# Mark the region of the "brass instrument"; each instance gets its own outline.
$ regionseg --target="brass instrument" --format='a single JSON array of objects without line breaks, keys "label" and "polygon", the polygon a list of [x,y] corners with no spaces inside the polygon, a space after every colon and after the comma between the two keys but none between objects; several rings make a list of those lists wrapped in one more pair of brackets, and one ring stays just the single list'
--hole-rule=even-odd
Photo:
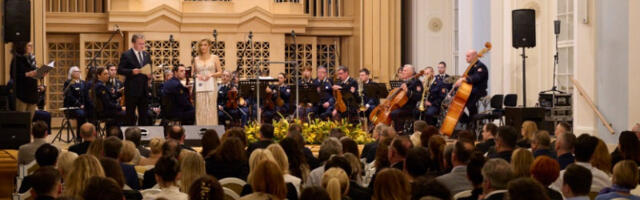
[{"label": "brass instrument", "polygon": [[424,106],[426,98],[427,99],[428,99],[430,91],[429,91],[432,84],[434,78],[431,74],[425,81],[424,86],[423,85],[424,91],[421,100],[420,99],[418,108],[421,112],[425,111],[425,106]]},{"label": "brass instrument", "polygon": [[364,98],[364,85],[363,81],[362,81],[358,79],[358,93],[361,98],[361,102],[359,110],[362,112],[366,111],[367,109],[365,105]]}]

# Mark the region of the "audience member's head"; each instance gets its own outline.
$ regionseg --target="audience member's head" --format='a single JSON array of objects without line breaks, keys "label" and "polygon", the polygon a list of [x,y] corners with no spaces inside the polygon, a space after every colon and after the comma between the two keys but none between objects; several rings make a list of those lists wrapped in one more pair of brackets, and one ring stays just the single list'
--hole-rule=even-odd
[{"label": "audience member's head", "polygon": [[154,155],[162,154],[162,147],[164,143],[164,139],[160,138],[152,138],[149,142],[149,147],[151,151],[151,154]]},{"label": "audience member's head", "polygon": [[511,167],[509,163],[503,159],[498,158],[494,158],[488,160],[482,168],[481,172],[483,177],[483,192],[486,194],[496,190],[502,190],[506,189],[508,182],[513,179],[514,176]]},{"label": "audience member's head", "polygon": [[260,127],[259,131],[262,139],[269,139],[269,140],[274,138],[274,128],[272,124],[268,123],[263,123]]},{"label": "audience member's head", "polygon": [[243,128],[238,127],[234,127],[229,129],[223,134],[222,139],[221,141],[224,142],[227,138],[234,137],[238,138],[240,141],[242,145],[243,149],[247,146],[248,142],[247,143],[247,138],[246,133],[245,133]]},{"label": "audience member's head", "polygon": [[239,139],[235,137],[230,137],[226,139],[222,141],[222,143],[214,152],[214,156],[216,156],[220,161],[231,162],[238,162],[236,161],[242,162],[247,160],[246,155],[246,151],[244,150],[244,146],[240,139]]},{"label": "audience member's head", "polygon": [[282,173],[279,166],[273,161],[269,160],[264,160],[258,164],[253,171],[253,175],[248,179],[248,184],[250,184],[254,192],[259,192],[269,194],[274,196],[280,199],[286,199],[287,190]]},{"label": "audience member's head", "polygon": [[406,177],[400,170],[393,168],[387,168],[380,171],[377,175],[374,183],[374,187],[372,199],[375,200],[398,199],[409,199],[411,195],[411,187]]},{"label": "audience member's head", "polygon": [[508,191],[508,199],[511,200],[549,200],[546,189],[537,181],[529,177],[522,177],[513,180],[509,182],[507,187]]},{"label": "audience member's head", "polygon": [[425,131],[428,126],[427,122],[423,120],[415,120],[413,126],[414,124],[414,132],[421,132]]},{"label": "audience member's head", "polygon": [[534,134],[533,138],[531,141],[531,145],[532,151],[540,150],[544,149],[548,150],[550,149],[551,139],[548,132],[545,130],[540,130]]},{"label": "audience member's head", "polygon": [[257,165],[266,160],[272,161],[277,164],[278,164],[272,154],[270,150],[266,149],[255,149],[251,154],[249,158],[248,165],[249,163],[250,172],[248,176],[248,180],[251,180],[255,170],[257,169]]},{"label": "audience member's head", "polygon": [[390,166],[390,162],[388,158],[389,145],[390,145],[393,138],[384,138],[378,143],[378,147],[376,149],[375,160],[375,164],[374,164],[377,169],[381,169]]},{"label": "audience member's head", "polygon": [[217,132],[213,129],[207,129],[203,134],[201,139],[202,149],[200,153],[205,158],[209,156],[220,144],[221,143]]},{"label": "audience member's head", "polygon": [[382,140],[388,138],[395,138],[393,137],[397,136],[397,131],[396,133],[395,128],[388,126],[386,126],[380,133],[380,140]]},{"label": "audience member's head", "polygon": [[347,136],[345,136],[339,139],[342,145],[343,151],[343,153],[351,153],[357,156],[359,156],[359,152],[358,145],[354,140]]},{"label": "audience member's head", "polygon": [[171,126],[168,131],[167,139],[170,139],[178,141],[180,143],[182,143],[184,140],[185,135],[185,131],[183,127],[182,126],[174,125],[175,126]]},{"label": "audience member's head", "polygon": [[345,134],[342,129],[338,128],[332,128],[329,133],[329,136],[334,138],[339,139],[345,136]]},{"label": "audience member's head", "polygon": [[410,177],[415,178],[426,175],[430,165],[429,152],[423,147],[414,147],[409,149],[405,162],[406,171]]},{"label": "audience member's head", "polygon": [[181,191],[190,191],[191,184],[197,179],[202,176],[206,175],[205,166],[205,162],[201,155],[193,151],[187,151],[182,151],[180,155],[180,175],[181,173],[180,180],[180,187]]},{"label": "audience member's head", "polygon": [[624,131],[620,133],[618,149],[622,155],[623,159],[627,159],[637,161],[635,162],[640,162],[640,140],[636,137],[635,132],[629,131]]},{"label": "audience member's head", "polygon": [[[564,197],[568,198],[580,196],[585,196],[589,194],[592,182],[592,175],[590,170],[577,164],[571,164],[565,168],[563,176],[563,181],[562,192]],[[584,133],[581,137],[585,135]],[[580,140],[580,137],[577,139]]]},{"label": "audience member's head", "polygon": [[176,185],[176,178],[180,172],[180,166],[178,161],[176,158],[168,156],[162,156],[157,162],[155,166],[155,170],[156,172],[155,177],[160,187],[168,187],[172,185]]},{"label": "audience member's head", "polygon": [[562,155],[560,154],[572,153],[574,149],[574,146],[576,141],[576,137],[574,134],[570,133],[566,133],[559,135],[556,139],[555,148],[558,153],[558,156]]},{"label": "audience member's head", "polygon": [[120,200],[124,199],[123,191],[118,185],[112,178],[98,177],[92,177],[87,180],[86,184],[87,184],[86,188],[82,196],[84,199],[101,200]]},{"label": "audience member's head", "polygon": [[482,153],[480,152],[473,152],[470,157],[469,162],[467,165],[467,177],[474,187],[474,188],[481,187],[481,185],[483,181],[482,172],[482,168],[486,161],[486,160]]},{"label": "audience member's head", "polygon": [[351,153],[345,153],[344,156],[345,159],[348,160],[349,164],[350,164],[351,170],[350,174],[348,174],[351,180],[361,180],[361,175],[363,171],[363,165],[361,160],[357,157]]},{"label": "audience member's head", "polygon": [[300,200],[331,200],[330,196],[329,195],[326,190],[322,187],[317,186],[313,186],[311,187],[307,187],[302,190],[302,192],[300,196]]},{"label": "audience member's head", "polygon": [[531,141],[533,138],[535,133],[538,132],[538,128],[536,123],[532,121],[526,120],[528,121],[523,122],[521,129],[521,133],[522,139],[525,139]]},{"label": "audience member's head", "polygon": [[391,164],[399,162],[404,161],[406,158],[409,147],[405,144],[406,139],[403,139],[403,137],[395,137],[389,146],[388,151],[388,158]]},{"label": "audience member's head", "polygon": [[372,137],[377,140],[380,140],[380,136],[381,136],[383,131],[387,128],[389,127],[381,122],[380,124],[376,125],[373,130]]},{"label": "audience member's head", "polygon": [[462,130],[457,132],[457,137],[458,141],[462,141],[469,142],[473,143],[475,140],[475,134],[474,134],[467,130]]},{"label": "audience member's head", "polygon": [[560,170],[560,166],[558,162],[554,159],[547,156],[538,156],[534,161],[531,166],[530,172],[533,178],[540,182],[544,187],[548,186],[556,180],[559,176]]},{"label": "audience member's head", "polygon": [[118,158],[120,162],[125,163],[129,163],[136,164],[136,161],[139,161],[139,153],[135,145],[132,141],[126,140],[122,142],[122,147]]},{"label": "audience member's head", "polygon": [[498,152],[503,151],[509,151],[514,149],[516,145],[518,136],[516,129],[510,126],[503,126],[498,128],[497,133],[495,140],[496,145],[496,149]]},{"label": "audience member's head", "polygon": [[567,133],[571,133],[571,125],[565,122],[559,122],[556,126],[554,131],[554,135],[557,137],[563,134]]},{"label": "audience member's head", "polygon": [[85,181],[92,177],[96,176],[100,177],[104,177],[105,175],[104,171],[98,159],[93,156],[88,154],[84,154],[79,156],[76,158],[70,171],[69,171],[64,179],[64,195],[66,196],[81,197],[83,191],[85,191],[86,186]]},{"label": "audience member's head", "polygon": [[38,148],[35,153],[35,158],[36,162],[40,167],[47,166],[55,166],[58,158],[59,150],[54,146],[48,143],[45,143]]},{"label": "audience member's head", "polygon": [[468,150],[464,145],[462,141],[459,141],[454,144],[451,156],[453,166],[457,166],[462,165],[466,165],[471,155],[472,151]]},{"label": "audience member's head", "polygon": [[614,166],[613,170],[612,183],[623,188],[632,190],[636,188],[640,177],[639,176],[638,166],[635,161],[629,160],[624,160],[619,162]]},{"label": "audience member's head", "polygon": [[83,124],[82,123],[79,134],[85,142],[86,141],[93,141],[95,138],[96,134],[96,130],[94,125],[88,122]]},{"label": "audience member's head", "polygon": [[101,166],[102,166],[105,173],[105,177],[108,177],[113,179],[118,184],[120,188],[124,187],[126,183],[123,171],[118,161],[112,158],[105,157],[100,159]]},{"label": "audience member's head", "polygon": [[323,143],[321,145],[318,155],[318,159],[323,162],[327,160],[328,160],[331,155],[338,155],[342,154],[343,150],[341,142],[336,138],[334,137],[329,137],[324,139]]},{"label": "audience member's head", "polygon": [[433,162],[437,163],[437,166],[441,169],[444,167],[445,163],[444,154],[446,143],[445,139],[441,136],[439,135],[435,135],[430,138],[428,145],[428,149],[430,153],[430,157]]},{"label": "audience member's head", "polygon": [[442,200],[449,200],[453,198],[450,192],[447,187],[442,184],[435,179],[431,179],[424,177],[420,177],[415,180],[411,186],[411,198],[416,200],[421,199],[424,197],[434,197],[438,198]]},{"label": "audience member's head", "polygon": [[48,127],[46,123],[42,121],[35,121],[37,122],[33,122],[31,130],[32,136],[33,134],[34,139],[45,138],[49,134],[48,131]]},{"label": "audience member's head", "polygon": [[289,163],[288,158],[282,147],[278,144],[274,143],[274,144],[269,145],[266,149],[271,152],[272,155],[275,161],[281,169],[283,174],[289,174]]},{"label": "audience member's head", "polygon": [[523,177],[529,177],[530,175],[530,169],[531,165],[533,162],[533,154],[529,150],[522,148],[517,148],[513,153],[511,157],[511,165],[513,172],[514,178]]},{"label": "audience member's head", "polygon": [[69,151],[64,151],[59,155],[56,163],[57,167],[57,168],[61,173],[64,178],[70,171],[72,167],[75,160],[78,156],[76,153]]},{"label": "audience member's head", "polygon": [[104,155],[104,143],[105,139],[99,138],[95,138],[90,144],[87,150],[86,154],[92,155],[96,157],[97,158],[102,158]]},{"label": "audience member's head", "polygon": [[195,180],[188,191],[188,195],[191,200],[224,200],[224,194],[223,189],[221,185],[215,177],[209,175],[205,175]]},{"label": "audience member's head", "polygon": [[342,169],[333,167],[335,168],[330,168],[324,172],[322,179],[322,185],[326,190],[330,196],[331,200],[341,200],[343,196],[347,194],[350,182],[350,180],[346,172]]},{"label": "audience member's head", "polygon": [[611,160],[611,156],[606,145],[602,139],[596,138],[598,142],[598,143],[591,158],[590,162],[592,166],[605,172],[610,175],[611,173],[612,165]]},{"label": "audience member's head", "polygon": [[123,138],[123,133],[120,127],[118,126],[110,126],[109,128],[108,126],[106,133],[106,137],[114,136],[120,139],[125,139],[127,138]]},{"label": "audience member's head", "polygon": [[141,139],[142,131],[140,128],[136,127],[130,127],[125,130],[125,139],[133,142],[136,146],[140,146],[141,144]]},{"label": "audience member's head", "polygon": [[484,141],[494,138],[496,136],[498,127],[493,123],[488,123],[484,125],[482,131],[482,137]]},{"label": "audience member's head", "polygon": [[178,158],[179,154],[181,150],[177,141],[175,140],[166,140],[162,145],[161,149],[162,153],[162,156],[166,156]]},{"label": "audience member's head", "polygon": [[347,175],[351,174],[352,170],[353,170],[350,163],[348,159],[347,159],[343,156],[333,156],[326,162],[325,167],[325,169],[335,168],[339,168],[343,170],[347,173]]},{"label": "audience member's head", "polygon": [[42,166],[36,170],[31,176],[32,186],[32,194],[35,194],[36,197],[42,197],[47,196],[57,198],[62,189],[61,184],[62,177],[58,170],[51,166]]},{"label": "audience member's head", "polygon": [[287,138],[292,138],[298,145],[300,149],[304,148],[304,145],[307,143],[304,141],[304,137],[302,135],[302,128],[300,125],[296,124],[292,124],[291,126],[290,124],[289,130],[287,134]]},{"label": "audience member's head", "polygon": [[104,141],[104,147],[103,152],[105,157],[113,158],[117,160],[119,156],[123,145],[122,140],[114,136],[113,136],[106,138]]},{"label": "audience member's head", "polygon": [[278,142],[284,151],[287,156],[287,159],[289,163],[289,171],[292,175],[300,178],[305,180],[309,172],[309,166],[306,162],[306,158],[299,147],[297,142],[292,137],[288,137]]},{"label": "audience member's head", "polygon": [[437,135],[438,135],[439,130],[434,126],[429,125],[420,135],[420,142],[423,147],[427,148],[429,144],[429,142],[432,136]]}]

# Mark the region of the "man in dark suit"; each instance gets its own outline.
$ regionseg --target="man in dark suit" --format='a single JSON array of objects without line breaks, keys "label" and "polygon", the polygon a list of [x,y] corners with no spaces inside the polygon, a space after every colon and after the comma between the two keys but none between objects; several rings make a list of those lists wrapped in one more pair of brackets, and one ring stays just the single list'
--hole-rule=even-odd
[{"label": "man in dark suit", "polygon": [[342,98],[347,108],[345,112],[341,113],[334,108],[332,115],[335,116],[340,116],[340,118],[346,118],[352,122],[357,121],[357,111],[359,107],[360,99],[357,93],[358,89],[358,85],[357,81],[349,76],[348,68],[344,66],[340,66],[336,72],[338,78],[338,82],[333,84],[332,89],[337,90],[342,94]]},{"label": "man in dark suit", "polygon": [[323,66],[319,66],[317,69],[317,77],[312,84],[317,88],[320,97],[320,101],[315,105],[314,112],[322,119],[327,119],[331,117],[331,112],[333,111],[335,100],[333,96],[332,86],[332,82],[327,77],[327,68]]},{"label": "man in dark suit", "polygon": [[90,145],[96,138],[96,130],[94,125],[90,123],[86,123],[81,126],[79,134],[82,138],[84,142],[70,146],[68,150],[77,154],[77,155],[81,155],[86,153]]},{"label": "man in dark suit", "polygon": [[186,70],[184,66],[178,66],[173,69],[174,77],[165,82],[163,88],[162,93],[166,98],[170,99],[172,106],[167,112],[167,116],[171,118],[175,118],[180,120],[184,125],[193,124],[195,121],[195,109],[193,105],[190,101],[188,96],[190,89],[182,84],[180,80],[185,78]]},{"label": "man in dark suit", "polygon": [[266,147],[275,142],[273,141],[274,135],[274,126],[269,123],[263,123],[260,127],[260,137],[259,141],[249,144],[247,150],[248,155],[250,155],[254,150],[268,148]]},{"label": "man in dark suit", "polygon": [[488,153],[488,158],[501,158],[509,162],[511,161],[511,157],[513,152],[515,148],[518,135],[517,131],[513,127],[509,126],[503,126],[498,128],[497,133],[495,140],[495,152]]},{"label": "man in dark suit", "polygon": [[483,154],[488,152],[490,148],[495,146],[495,142],[494,138],[496,134],[498,128],[495,124],[491,123],[488,123],[483,126],[482,133],[482,138],[483,142],[476,144],[476,151],[483,153]]},{"label": "man in dark suit", "polygon": [[126,51],[121,55],[120,62],[118,66],[118,74],[126,76],[125,84],[125,100],[127,124],[131,125],[135,125],[136,123],[135,109],[137,108],[140,116],[138,116],[138,125],[150,125],[148,114],[149,99],[148,96],[150,90],[148,86],[148,79],[152,76],[149,74],[143,74],[140,69],[146,65],[151,63],[150,55],[144,51],[145,45],[145,40],[143,35],[139,34],[134,34],[132,38],[133,48]]},{"label": "man in dark suit", "polygon": [[373,80],[370,79],[370,72],[368,69],[364,68],[362,70],[361,68],[359,75],[360,81],[362,81],[363,87],[361,89],[364,96],[362,99],[364,100],[364,104],[366,109],[365,113],[365,117],[369,117],[369,116],[371,112],[376,106],[380,104],[379,98],[373,97],[372,94],[368,94],[366,90],[363,88],[367,88],[368,86],[372,86],[376,84]]},{"label": "man in dark suit", "polygon": [[479,60],[477,60],[478,58],[477,52],[474,50],[469,50],[466,55],[466,61],[470,64],[476,60],[478,61],[471,67],[466,77],[463,77],[457,80],[453,87],[456,88],[462,85],[463,81],[474,86],[469,97],[466,103],[466,106],[469,112],[468,120],[478,113],[477,103],[479,99],[487,95],[488,77],[489,76],[487,66]]},{"label": "man in dark suit", "polygon": [[484,165],[481,170],[483,178],[483,196],[482,194],[484,200],[502,200],[507,193],[507,183],[515,177],[511,169],[511,165],[507,161],[500,159],[490,159]]},{"label": "man in dark suit", "polygon": [[413,117],[413,112],[416,108],[417,103],[420,99],[423,91],[421,80],[412,77],[416,74],[413,66],[408,64],[403,67],[402,71],[401,76],[404,81],[400,88],[405,91],[407,95],[408,99],[407,103],[402,107],[391,112],[390,118],[394,120],[394,127],[396,131],[401,132],[403,128],[404,119]]}]

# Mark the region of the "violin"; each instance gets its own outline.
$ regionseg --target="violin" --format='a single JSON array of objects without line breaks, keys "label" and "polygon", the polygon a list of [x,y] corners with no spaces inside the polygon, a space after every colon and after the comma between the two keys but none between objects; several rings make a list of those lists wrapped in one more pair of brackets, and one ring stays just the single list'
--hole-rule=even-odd
[{"label": "violin", "polygon": [[280,107],[284,106],[285,103],[280,94],[280,88],[277,88],[276,93],[277,97],[275,102],[276,106]]},{"label": "violin", "polygon": [[237,109],[239,105],[238,101],[239,97],[239,95],[238,90],[234,87],[232,85],[232,89],[230,89],[227,93],[227,100],[225,106],[232,109]]},{"label": "violin", "polygon": [[275,108],[275,104],[273,100],[273,96],[275,92],[274,92],[272,88],[272,92],[266,94],[265,99],[264,105],[265,109],[270,110],[274,110]]}]

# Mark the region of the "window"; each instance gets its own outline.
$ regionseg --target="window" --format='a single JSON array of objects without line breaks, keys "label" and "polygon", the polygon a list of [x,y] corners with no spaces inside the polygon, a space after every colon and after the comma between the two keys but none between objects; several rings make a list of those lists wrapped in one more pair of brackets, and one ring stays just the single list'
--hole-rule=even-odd
[{"label": "window", "polygon": [[557,80],[556,84],[561,91],[572,92],[573,86],[570,79],[573,77],[574,61],[574,28],[573,24],[574,14],[574,9],[573,0],[558,0],[557,18],[561,23],[561,29],[558,39],[558,57]]}]

